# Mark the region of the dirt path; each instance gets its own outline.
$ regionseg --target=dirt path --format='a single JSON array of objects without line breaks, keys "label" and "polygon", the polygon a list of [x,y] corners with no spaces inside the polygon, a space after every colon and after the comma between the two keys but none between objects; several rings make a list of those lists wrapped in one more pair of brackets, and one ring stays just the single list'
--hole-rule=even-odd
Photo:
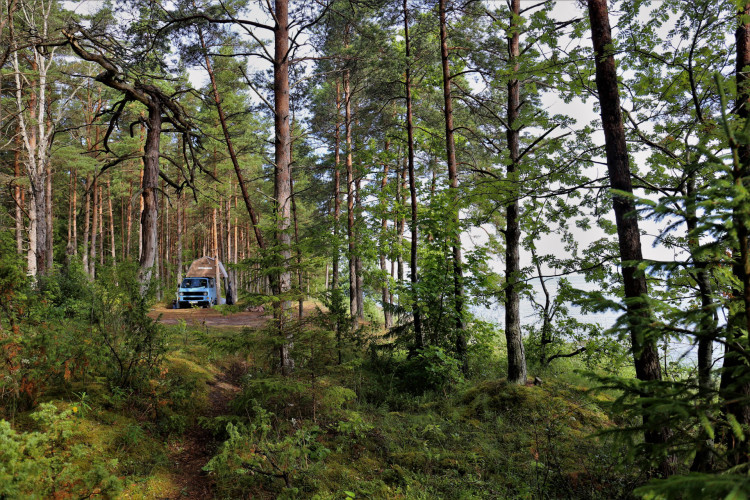
[{"label": "dirt path", "polygon": [[[170,462],[174,465],[174,478],[180,492],[174,499],[188,498],[193,499],[213,499],[214,481],[202,469],[214,454],[219,443],[215,439],[211,432],[196,424],[185,432],[182,439],[170,444],[169,451]],[[202,415],[210,418],[228,413],[228,405],[231,399],[241,390],[229,374],[236,370],[228,370],[215,376],[210,383],[208,407]]]},{"label": "dirt path", "polygon": [[[172,477],[179,492],[173,499],[213,499],[214,481],[202,469],[214,454],[219,444],[211,432],[195,424],[184,433],[179,440],[170,443],[168,455],[173,468]],[[261,310],[224,314],[213,308],[174,309],[157,306],[148,315],[164,324],[176,325],[182,320],[189,326],[205,328],[218,327],[240,327],[261,328],[272,318],[271,314]],[[208,405],[202,416],[213,417],[228,414],[228,403],[240,392],[239,381],[241,375],[247,371],[247,366],[236,363],[227,367],[209,382]],[[306,314],[310,313],[318,307],[315,303],[305,303]]]},{"label": "dirt path", "polygon": [[255,328],[264,326],[267,321],[273,316],[262,311],[243,312],[239,312],[228,314],[223,314],[218,310],[211,308],[175,309],[169,309],[162,306],[157,306],[149,314],[152,318],[156,318],[160,316],[160,321],[165,324],[178,324],[179,320],[184,320],[188,326],[248,327]]}]

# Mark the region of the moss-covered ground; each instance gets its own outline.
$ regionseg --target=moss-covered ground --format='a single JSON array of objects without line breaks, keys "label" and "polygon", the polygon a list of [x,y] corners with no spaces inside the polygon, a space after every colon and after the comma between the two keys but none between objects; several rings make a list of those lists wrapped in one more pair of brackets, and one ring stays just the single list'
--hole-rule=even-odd
[{"label": "moss-covered ground", "polygon": [[[622,466],[625,451],[601,433],[613,425],[604,408],[608,397],[592,393],[579,376],[545,374],[542,385],[510,386],[495,369],[424,392],[403,381],[410,375],[394,369],[398,354],[385,361],[366,349],[350,348],[340,365],[326,335],[299,337],[296,374],[284,377],[274,373],[268,361],[266,333],[227,327],[190,329],[184,325],[168,326],[169,341],[160,379],[152,383],[166,385],[152,397],[113,392],[97,380],[80,381],[46,397],[47,418],[31,418],[40,408],[16,414],[10,427],[0,433],[0,438],[18,449],[12,461],[0,466],[0,478],[17,481],[7,498],[332,498],[626,498],[644,478]],[[488,356],[481,362],[501,364],[500,357]],[[43,446],[29,437],[48,436]],[[38,457],[55,457],[55,463],[42,463]]]}]

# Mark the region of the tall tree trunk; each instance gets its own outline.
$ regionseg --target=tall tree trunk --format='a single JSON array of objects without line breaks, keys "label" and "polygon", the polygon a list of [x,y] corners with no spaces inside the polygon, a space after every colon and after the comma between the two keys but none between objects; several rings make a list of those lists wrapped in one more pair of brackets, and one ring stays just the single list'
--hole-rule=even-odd
[{"label": "tall tree trunk", "polygon": [[[697,251],[700,243],[696,233],[698,226],[698,219],[696,210],[697,200],[695,185],[695,171],[691,171],[686,181],[686,223],[688,234],[688,245],[696,272],[694,278],[698,287],[702,310],[700,325],[696,333],[698,340],[698,372],[699,394],[704,402],[711,402],[713,398],[713,390],[711,376],[713,361],[713,343],[716,338],[717,326],[717,319],[713,304],[712,289],[706,262],[699,256]],[[693,472],[710,472],[713,468],[713,462],[715,455],[714,438],[705,433],[702,437],[690,468]]]},{"label": "tall tree trunk", "polygon": [[109,223],[110,229],[110,245],[111,243],[110,255],[112,259],[112,265],[116,265],[116,259],[115,228],[113,211],[110,180],[108,177],[107,182],[108,208]]},{"label": "tall tree trunk", "polygon": [[414,139],[411,84],[411,43],[409,33],[409,21],[408,0],[403,0],[404,28],[405,52],[406,59],[405,78],[406,113],[407,144],[408,150],[408,169],[411,212],[411,239],[410,262],[410,274],[412,290],[412,307],[414,322],[415,344],[413,349],[418,350],[424,346],[424,340],[417,288],[418,278],[417,258],[418,242],[418,211],[416,185]]},{"label": "tall tree trunk", "polygon": [[355,256],[356,294],[357,292],[357,317],[360,321],[364,319],[364,290],[363,277],[362,258],[359,251],[361,247],[361,228],[362,210],[360,193],[361,189],[361,175],[359,171],[356,173],[355,190],[355,215],[358,222],[354,225],[356,246],[358,250]]},{"label": "tall tree trunk", "polygon": [[[274,117],[275,139],[275,175],[274,198],[277,219],[276,234],[280,255],[280,265],[282,269],[275,278],[276,294],[285,295],[291,288],[291,274],[289,268],[291,256],[291,240],[289,232],[291,221],[291,147],[289,93],[289,39],[288,0],[275,0],[274,57]],[[283,298],[275,309],[276,318],[282,339],[279,352],[282,374],[289,374],[293,368],[293,361],[289,352],[293,341],[292,335],[285,326],[290,304],[289,299]]]},{"label": "tall tree trunk", "polygon": [[129,183],[128,197],[126,204],[127,208],[126,225],[127,229],[126,230],[125,258],[129,260],[131,256],[131,248],[132,238],[131,233],[132,229],[133,211],[132,201],[133,191],[133,180],[131,179]]},{"label": "tall tree trunk", "polygon": [[[23,236],[24,230],[23,207],[22,195],[23,191],[20,185],[17,183],[21,175],[21,150],[22,146],[20,133],[17,129],[16,142],[16,146],[14,150],[14,174],[16,182],[14,189],[15,213],[15,224],[16,250],[19,256],[23,254]],[[20,124],[16,127],[20,129]]]},{"label": "tall tree trunk", "polygon": [[82,250],[82,263],[84,270],[90,277],[89,262],[89,246],[91,207],[91,198],[93,194],[93,190],[91,188],[91,181],[90,174],[87,174],[84,189],[85,200],[84,219],[83,247]]},{"label": "tall tree trunk", "polygon": [[[403,243],[405,230],[405,218],[401,210],[406,204],[406,192],[407,160],[407,156],[404,156],[400,171],[399,177],[397,180],[397,196],[399,209],[396,214],[396,218],[395,222],[398,228],[397,243],[397,276],[398,282],[402,287],[405,279],[404,268]],[[401,306],[401,293],[399,293],[398,301],[398,305]],[[401,313],[399,312],[399,320]]]},{"label": "tall tree trunk", "polygon": [[298,288],[297,293],[299,294],[298,303],[298,318],[302,320],[304,311],[303,283],[302,262],[302,256],[299,244],[299,237],[298,218],[296,202],[296,197],[294,191],[293,177],[292,179],[292,198],[291,198],[293,222],[294,226],[294,237],[296,249],[296,260],[297,268]]},{"label": "tall tree trunk", "polygon": [[[46,272],[52,272],[54,262],[53,247],[54,240],[53,217],[52,181],[53,179],[51,167],[48,159],[45,171],[45,209],[46,237],[44,249],[45,255],[44,259]],[[48,123],[48,128],[52,125]]]},{"label": "tall tree trunk", "polygon": [[[340,307],[342,298],[339,290],[340,238],[341,195],[340,150],[341,143],[340,138],[341,84],[337,78],[335,99],[336,111],[336,115],[334,135],[333,195],[334,201],[333,224],[333,239],[332,272],[331,282],[332,302],[336,308]],[[341,323],[340,311],[336,310],[336,317],[335,332],[337,349],[338,363],[342,364],[342,333],[343,327]]]},{"label": "tall tree trunk", "polygon": [[72,194],[73,198],[72,204],[73,208],[72,229],[73,245],[73,255],[78,255],[78,240],[77,219],[78,209],[77,204],[78,200],[77,196],[78,184],[77,170],[73,170],[73,190]]},{"label": "tall tree trunk", "polygon": [[[297,208],[296,201],[296,195],[294,189],[294,176],[292,171],[290,174],[291,200],[291,205],[293,224],[297,274],[298,313],[298,319],[302,319],[304,311],[303,281],[302,264],[302,256],[299,239],[299,229]],[[294,138],[290,136],[290,165],[294,165]],[[294,113],[293,110],[290,124],[290,128],[293,134],[294,128]]]},{"label": "tall tree trunk", "polygon": [[177,249],[177,268],[176,272],[177,276],[177,283],[181,282],[182,278],[183,260],[183,233],[182,200],[181,193],[177,192],[177,197],[177,243],[176,241]]},{"label": "tall tree trunk", "polygon": [[145,293],[152,276],[152,269],[156,259],[157,241],[158,205],[157,195],[158,189],[160,146],[160,139],[162,124],[162,106],[158,99],[152,98],[148,110],[146,141],[144,147],[142,193],[143,210],[141,216],[141,244],[142,250],[139,261],[138,279],[141,284],[141,291]]},{"label": "tall tree trunk", "polygon": [[[236,265],[239,261],[239,244],[241,243],[239,233],[239,229],[237,211],[238,202],[236,196],[234,196],[234,235],[233,256],[232,263]],[[238,270],[235,268],[231,270],[232,282],[232,294],[233,292],[232,300],[235,305],[238,302],[239,288],[240,287]]]},{"label": "tall tree trunk", "polygon": [[[379,260],[382,277],[382,305],[384,317],[384,327],[388,329],[392,327],[392,312],[390,307],[388,274],[386,261],[388,230],[387,203],[386,186],[387,186],[389,171],[389,162],[387,158],[383,163],[383,176],[381,182],[381,226],[379,250]],[[384,148],[386,156],[390,148],[390,141],[386,140]]]},{"label": "tall tree trunk", "polygon": [[464,321],[464,303],[462,253],[460,237],[461,232],[460,223],[457,166],[454,133],[450,67],[448,44],[446,6],[447,0],[439,0],[440,36],[443,79],[444,109],[446,145],[446,154],[452,206],[451,211],[453,229],[452,240],[454,295],[454,300],[456,316],[456,352],[462,363],[464,373],[468,372],[467,345]]},{"label": "tall tree trunk", "polygon": [[99,252],[100,266],[104,267],[105,261],[104,247],[104,243],[106,236],[106,231],[104,225],[104,219],[103,215],[104,207],[103,193],[104,187],[102,184],[99,184],[98,195],[99,223]]},{"label": "tall tree trunk", "polygon": [[28,231],[29,237],[29,247],[27,251],[27,266],[28,274],[35,277],[38,273],[38,261],[37,256],[38,238],[37,223],[38,225],[37,208],[37,204],[35,201],[33,193],[30,188],[30,202],[28,206],[29,227]]},{"label": "tall tree trunk", "polygon": [[126,246],[125,235],[126,221],[125,210],[126,200],[121,196],[119,205],[120,213],[120,248],[121,260],[126,260],[125,251]]},{"label": "tall tree trunk", "polygon": [[261,249],[265,249],[265,242],[259,226],[259,217],[250,199],[245,182],[227,125],[226,116],[224,111],[215,76],[208,53],[202,30],[198,28],[199,38],[204,55],[204,60],[211,83],[212,87],[212,92],[226,144],[235,171],[246,208],[250,216],[251,222],[258,245]]},{"label": "tall tree trunk", "polygon": [[234,289],[233,291],[234,285],[231,279],[231,269],[227,269],[228,264],[232,264],[232,254],[233,248],[232,241],[231,218],[231,205],[233,194],[233,187],[230,181],[230,195],[227,200],[226,205],[226,251],[225,268],[227,271],[228,276],[226,285],[227,285],[226,295],[228,304],[229,303],[235,304],[234,296],[235,298]]},{"label": "tall tree trunk", "polygon": [[[139,197],[138,226],[138,257],[139,263],[142,258],[143,252],[143,227],[142,220],[144,212],[144,204],[143,191]],[[143,132],[143,126],[141,132],[141,168],[139,174],[139,186],[143,186],[144,181],[145,161],[145,138]]]},{"label": "tall tree trunk", "polygon": [[212,256],[216,259],[215,266],[215,276],[214,276],[216,287],[217,296],[216,297],[217,304],[220,303],[219,296],[220,298],[221,278],[219,268],[220,257],[219,246],[218,226],[217,221],[217,209],[213,207],[212,216],[212,225],[213,229],[212,234],[213,242],[212,240],[213,249]]},{"label": "tall tree trunk", "polygon": [[334,201],[333,224],[334,247],[333,250],[331,287],[334,291],[338,289],[339,283],[339,227],[341,207],[340,186],[340,111],[341,104],[340,95],[340,82],[336,81],[336,121],[334,133],[334,157],[333,180],[333,197]]},{"label": "tall tree trunk", "polygon": [[[651,314],[646,303],[648,292],[645,274],[637,271],[637,266],[643,262],[637,216],[632,198],[614,195],[613,202],[617,231],[628,320],[637,379],[644,381],[654,381],[662,379],[655,339],[645,328]],[[588,0],[593,46],[595,54],[596,78],[605,142],[608,171],[611,188],[629,194],[632,190],[627,147],[621,111],[615,61],[612,51],[612,42],[606,0]],[[650,444],[659,445],[667,442],[670,435],[669,428],[648,429],[649,414],[644,415],[645,441]],[[660,472],[664,475],[670,475],[675,467],[668,457],[660,465]]]},{"label": "tall tree trunk", "polygon": [[[732,215],[732,224],[737,237],[737,247],[732,250],[733,267],[732,272],[742,286],[734,288],[733,295],[743,303],[731,313],[728,320],[725,356],[721,376],[720,390],[726,406],[726,412],[734,416],[745,429],[750,423],[750,384],[748,380],[747,351],[750,344],[748,337],[750,330],[750,252],[748,246],[748,239],[750,232],[747,219],[742,207],[734,207]],[[738,25],[735,35],[737,51],[735,76],[737,89],[736,113],[741,123],[746,123],[750,117],[750,78],[746,70],[750,63],[750,23],[746,20],[750,12],[750,4],[746,4],[738,13]],[[750,172],[750,144],[744,143],[739,146],[738,159],[733,166],[732,173],[733,182],[743,190],[747,189]],[[733,465],[748,462],[749,447],[747,441],[739,441],[730,434],[725,439]]]},{"label": "tall tree trunk", "polygon": [[[49,227],[47,221],[47,175],[49,164],[49,150],[52,144],[53,134],[49,126],[46,114],[48,102],[47,95],[47,76],[53,58],[46,58],[32,45],[30,54],[25,59],[29,65],[33,76],[30,81],[22,80],[23,69],[20,65],[19,54],[23,49],[19,48],[14,29],[14,23],[9,23],[10,35],[13,51],[12,63],[15,82],[15,101],[17,113],[18,129],[25,154],[26,173],[30,183],[30,196],[28,212],[29,220],[29,247],[27,253],[27,273],[34,278],[39,274],[45,274],[52,263],[48,261],[48,247]],[[33,26],[35,37],[46,42],[49,12],[40,12],[41,26]],[[25,16],[36,17],[36,12],[32,13],[26,9],[33,10],[36,6],[20,4]],[[24,89],[28,89],[29,99],[24,99]]]},{"label": "tall tree trunk", "polygon": [[91,194],[92,198],[92,216],[91,239],[91,245],[89,261],[89,268],[88,273],[93,280],[95,277],[97,248],[97,239],[99,218],[98,215],[98,181],[95,175],[92,184],[92,190]]},{"label": "tall tree trunk", "polygon": [[520,85],[516,75],[519,69],[517,59],[520,54],[519,45],[520,37],[519,32],[520,0],[511,0],[510,27],[508,41],[508,49],[513,75],[508,83],[507,130],[506,134],[510,161],[507,167],[507,181],[510,185],[508,192],[509,199],[506,204],[506,227],[505,232],[506,252],[505,323],[505,332],[507,345],[508,367],[508,381],[515,384],[526,384],[527,372],[520,320],[520,295],[519,291],[520,269],[520,235],[518,188],[518,171],[520,154],[519,147],[519,131]]},{"label": "tall tree trunk", "polygon": [[66,263],[70,257],[73,253],[73,229],[72,231],[74,216],[73,202],[74,182],[74,170],[70,171],[68,185],[68,205],[67,228],[66,253]]},{"label": "tall tree trunk", "polygon": [[354,190],[355,182],[354,178],[352,148],[353,150],[352,135],[351,98],[350,79],[350,74],[348,69],[345,69],[343,76],[343,89],[345,96],[345,136],[347,183],[347,234],[348,248],[350,314],[356,323],[358,307],[357,300],[358,296],[357,292],[356,265],[356,240],[354,224],[355,218],[354,219],[355,196]]}]

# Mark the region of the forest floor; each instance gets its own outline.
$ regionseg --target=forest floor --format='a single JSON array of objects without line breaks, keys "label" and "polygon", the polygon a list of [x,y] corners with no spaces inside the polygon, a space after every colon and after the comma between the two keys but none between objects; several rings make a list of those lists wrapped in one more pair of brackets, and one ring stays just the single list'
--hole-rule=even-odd
[{"label": "forest floor", "polygon": [[[237,327],[260,328],[264,326],[268,320],[272,319],[272,313],[270,309],[264,310],[261,306],[260,310],[229,312],[220,306],[215,308],[174,309],[162,304],[158,304],[150,311],[149,316],[167,325],[177,325],[181,320],[191,327]],[[306,301],[304,305],[305,314],[309,314],[322,306],[314,301]],[[296,303],[292,310],[292,315],[296,317]]]},{"label": "forest floor", "polygon": [[[645,481],[638,469],[621,467],[628,448],[599,433],[615,425],[606,410],[613,397],[589,391],[589,380],[576,372],[576,360],[560,360],[553,370],[539,373],[545,383],[521,387],[505,382],[502,352],[476,352],[470,379],[454,375],[441,357],[409,360],[405,352],[377,349],[382,333],[377,324],[357,330],[342,347],[343,362],[338,361],[337,338],[326,329],[325,317],[315,319],[316,302],[305,303],[307,321],[295,335],[295,372],[284,377],[274,371],[275,336],[263,329],[272,317],[264,311],[239,311],[237,306],[178,310],[157,306],[148,315],[166,325],[160,332],[164,356],[159,370],[140,391],[111,388],[103,377],[66,381],[48,397],[47,420],[37,424],[27,411],[16,416],[16,430],[5,431],[19,444],[34,439],[41,456],[50,456],[49,465],[19,453],[17,462],[29,477],[19,479],[16,498],[32,498],[38,482],[68,498],[107,497],[128,499],[291,498],[347,499],[502,498],[632,498],[632,490]],[[55,438],[59,428],[70,434],[65,440]]]},{"label": "forest floor", "polygon": [[[214,498],[214,481],[202,469],[215,453],[219,444],[211,431],[195,423],[184,434],[180,440],[170,443],[168,455],[170,462],[174,464],[173,475],[174,484],[179,488],[179,495],[175,498],[208,499]],[[207,382],[210,388],[208,394],[208,405],[203,413],[203,417],[214,418],[229,413],[228,404],[240,391],[239,382],[232,374],[239,373],[236,369],[219,372],[212,380]]]},{"label": "forest floor", "polygon": [[263,327],[268,320],[271,319],[272,315],[263,311],[250,311],[227,313],[218,309],[211,308],[173,309],[160,305],[153,308],[149,315],[153,318],[158,318],[161,323],[169,325],[177,325],[181,320],[185,321],[187,326],[196,327],[206,326],[207,327],[247,327],[254,328]]},{"label": "forest floor", "polygon": [[[196,422],[179,439],[169,443],[169,460],[174,466],[172,472],[173,482],[179,492],[175,498],[206,499],[214,498],[215,483],[203,469],[216,451],[219,443],[213,433]],[[206,329],[233,327],[248,328],[261,328],[273,317],[262,310],[234,312],[229,313],[218,308],[205,308],[175,309],[159,304],[152,309],[148,315],[166,325],[177,325],[183,320],[188,327]],[[215,418],[229,413],[228,404],[241,390],[239,376],[246,369],[232,364],[218,371],[211,380],[206,381],[208,388],[208,403],[201,416],[207,418]]]}]

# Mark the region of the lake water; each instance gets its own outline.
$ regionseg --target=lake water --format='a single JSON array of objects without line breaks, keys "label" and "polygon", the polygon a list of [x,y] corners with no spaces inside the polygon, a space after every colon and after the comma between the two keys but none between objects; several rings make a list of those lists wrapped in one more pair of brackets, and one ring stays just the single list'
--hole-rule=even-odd
[{"label": "lake water", "polygon": [[[697,348],[688,338],[672,340],[666,345],[668,359],[675,361],[679,360],[684,363],[694,365],[697,357]],[[569,304],[569,315],[582,323],[588,323],[597,324],[605,329],[612,327],[620,314],[616,311],[608,311],[596,313],[583,313],[579,307]],[[479,306],[472,306],[472,312],[477,318],[504,327],[505,315],[504,307],[495,300],[489,307]],[[522,325],[542,324],[539,312],[535,311],[530,300],[523,298],[520,304],[520,312]],[[572,275],[566,277],[573,287],[585,291],[592,291],[596,288],[594,284],[586,282],[584,275]],[[536,279],[528,283],[532,286],[532,293],[538,302],[543,303],[544,295],[540,282]],[[558,278],[550,278],[545,281],[551,300],[556,296]],[[715,356],[718,361],[723,351],[715,346]],[[663,353],[664,346],[662,344],[659,351]]]}]

